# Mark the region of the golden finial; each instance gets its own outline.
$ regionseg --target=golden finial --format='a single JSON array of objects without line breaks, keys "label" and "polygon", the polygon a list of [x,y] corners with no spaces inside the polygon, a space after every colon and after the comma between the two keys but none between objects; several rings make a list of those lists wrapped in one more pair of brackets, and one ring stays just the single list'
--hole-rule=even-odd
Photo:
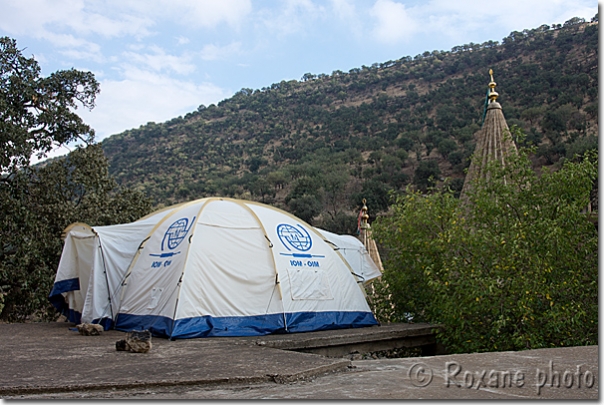
[{"label": "golden finial", "polygon": [[490,83],[489,84],[490,91],[488,96],[490,101],[488,102],[492,102],[496,101],[496,100],[499,95],[495,90],[496,84],[493,77],[493,70],[491,69],[490,68],[489,72],[491,79]]},{"label": "golden finial", "polygon": [[366,205],[366,200],[364,197],[362,201],[363,202],[363,206],[361,210],[362,211],[361,220],[361,228],[364,229],[369,228],[369,224],[367,222],[369,218],[368,212],[367,214],[368,209]]}]

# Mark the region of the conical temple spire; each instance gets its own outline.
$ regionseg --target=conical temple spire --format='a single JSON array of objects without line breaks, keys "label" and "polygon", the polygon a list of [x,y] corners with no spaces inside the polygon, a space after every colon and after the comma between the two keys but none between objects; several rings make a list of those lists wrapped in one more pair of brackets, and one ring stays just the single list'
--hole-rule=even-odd
[{"label": "conical temple spire", "polygon": [[493,71],[491,68],[489,72],[491,80],[489,84],[488,101],[484,122],[482,127],[476,134],[477,141],[475,150],[465,179],[460,198],[463,200],[467,200],[467,194],[476,180],[482,178],[489,178],[486,170],[489,163],[498,161],[505,165],[506,159],[511,153],[515,153],[517,149],[513,141],[500,104],[496,99],[500,96],[495,90],[496,84],[493,78]]},{"label": "conical temple spire", "polygon": [[376,265],[380,271],[383,271],[383,267],[381,259],[376,243],[373,239],[371,235],[371,227],[368,221],[369,217],[368,213],[368,209],[366,203],[366,199],[362,199],[363,205],[361,209],[359,220],[360,220],[360,234],[359,236],[361,241],[367,250],[369,255]]}]

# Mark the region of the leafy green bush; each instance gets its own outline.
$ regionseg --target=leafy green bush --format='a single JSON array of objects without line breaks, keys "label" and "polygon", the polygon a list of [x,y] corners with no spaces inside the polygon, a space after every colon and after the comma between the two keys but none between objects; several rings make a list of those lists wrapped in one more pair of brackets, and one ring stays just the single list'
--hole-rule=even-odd
[{"label": "leafy green bush", "polygon": [[392,206],[393,216],[379,218],[374,225],[374,234],[384,250],[385,262],[384,283],[388,286],[387,293],[391,294],[395,320],[425,321],[443,324],[446,328],[439,335],[440,341],[452,352],[497,351],[594,344],[598,342],[598,231],[584,212],[597,172],[597,152],[589,152],[579,161],[567,161],[558,172],[546,172],[539,176],[532,170],[527,152],[523,150],[507,162],[507,166],[494,165],[488,168],[491,176],[490,182],[477,182],[466,206],[448,190],[438,190],[428,196],[409,191]]}]

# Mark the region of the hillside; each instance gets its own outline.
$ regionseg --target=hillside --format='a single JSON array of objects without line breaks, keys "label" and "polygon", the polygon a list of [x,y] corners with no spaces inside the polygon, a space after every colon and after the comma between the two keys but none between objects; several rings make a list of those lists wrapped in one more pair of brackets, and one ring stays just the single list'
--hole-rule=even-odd
[{"label": "hillside", "polygon": [[518,125],[527,135],[525,142],[539,146],[534,165],[557,165],[560,160],[586,148],[597,147],[598,118],[598,21],[596,16],[591,23],[575,17],[562,25],[540,27],[512,33],[500,42],[492,41],[455,47],[449,51],[436,51],[331,74],[305,74],[301,80],[283,81],[261,89],[244,89],[217,105],[201,106],[195,111],[161,124],[151,123],[110,137],[101,143],[109,160],[111,173],[120,184],[142,190],[159,206],[213,195],[252,199],[281,207],[316,225],[338,232],[351,232],[356,225],[352,210],[358,208],[362,198],[367,198],[372,213],[387,209],[389,190],[402,190],[411,183],[420,188],[429,187],[431,174],[440,181],[448,178],[452,187],[459,190],[475,144],[473,135],[480,128],[490,68],[494,70],[499,98],[509,125]]}]

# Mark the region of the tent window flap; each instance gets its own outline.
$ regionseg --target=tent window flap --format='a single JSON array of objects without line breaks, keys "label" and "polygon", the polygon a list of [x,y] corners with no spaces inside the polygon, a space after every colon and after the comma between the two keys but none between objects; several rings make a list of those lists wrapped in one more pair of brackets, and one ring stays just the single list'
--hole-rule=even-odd
[{"label": "tent window flap", "polygon": [[294,268],[288,268],[287,271],[289,277],[292,300],[331,300],[333,299],[327,275],[323,271],[315,269]]}]

